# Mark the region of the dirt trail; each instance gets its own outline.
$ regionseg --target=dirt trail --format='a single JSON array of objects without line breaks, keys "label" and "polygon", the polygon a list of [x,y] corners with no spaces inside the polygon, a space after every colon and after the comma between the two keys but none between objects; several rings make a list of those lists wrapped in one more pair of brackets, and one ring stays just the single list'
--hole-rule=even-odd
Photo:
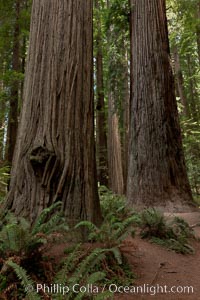
[{"label": "dirt trail", "polygon": [[[127,294],[116,295],[115,299],[118,300],[142,299],[171,300],[200,300],[200,242],[194,241],[193,240],[192,245],[195,250],[195,255],[184,255],[173,252],[159,246],[151,243],[138,237],[133,239],[131,238],[127,240],[122,248],[123,251],[126,255],[132,267],[133,271],[137,274],[138,278],[135,282],[137,286],[142,286],[146,285],[146,289],[151,286],[167,286],[169,289],[174,286],[181,290],[181,287],[185,287],[192,286],[194,290],[194,293],[188,292],[186,287],[186,293],[176,293],[168,292],[168,294],[159,293],[155,295],[145,294],[139,294],[125,295]],[[195,235],[200,238],[200,215],[199,211],[194,213],[180,213],[168,216],[168,217],[172,217],[175,215],[183,218],[188,222],[190,226],[194,226]],[[155,292],[152,288],[152,294]],[[160,287],[160,291],[162,291]]]}]

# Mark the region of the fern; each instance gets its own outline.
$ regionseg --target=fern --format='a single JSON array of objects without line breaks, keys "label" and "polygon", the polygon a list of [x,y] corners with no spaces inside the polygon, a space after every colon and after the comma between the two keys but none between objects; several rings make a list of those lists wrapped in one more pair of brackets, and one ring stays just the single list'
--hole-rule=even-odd
[{"label": "fern", "polygon": [[88,277],[87,282],[89,284],[93,284],[100,281],[101,280],[103,280],[106,276],[106,274],[107,273],[98,271],[93,273]]},{"label": "fern", "polygon": [[110,252],[112,252],[118,264],[121,265],[122,263],[122,256],[120,250],[116,247],[112,248],[107,250]]},{"label": "fern", "polygon": [[165,237],[166,235],[166,224],[165,219],[163,214],[153,208],[149,208],[149,209],[144,210],[141,215],[141,219],[142,225],[141,223],[142,228],[141,235],[143,238],[154,236],[159,237]]},{"label": "fern", "polygon": [[[69,227],[65,224],[65,219],[60,216],[62,215],[58,214],[56,214],[52,216],[46,223],[42,224],[37,228],[38,232],[41,232],[48,235],[53,232],[68,231]],[[35,230],[33,230],[33,234],[35,234]]]},{"label": "fern", "polygon": [[[50,215],[55,210],[61,207],[62,202],[60,201],[58,202],[57,202],[53,204],[49,207],[44,209],[36,221],[32,229],[32,233],[33,235],[39,232],[42,232],[41,229],[42,226],[44,226],[44,224],[49,214]],[[50,226],[50,223],[49,224]]]},{"label": "fern", "polygon": [[66,282],[68,274],[74,269],[75,264],[77,256],[81,246],[81,244],[77,244],[79,245],[76,245],[72,252],[69,255],[66,260],[63,267],[62,268],[56,275],[55,280],[56,283],[62,283],[64,284]]},{"label": "fern", "polygon": [[97,231],[98,229],[98,227],[93,223],[89,221],[82,221],[78,223],[75,227],[75,229],[80,228],[78,227],[83,226],[87,227],[88,230],[92,232],[93,231]]},{"label": "fern", "polygon": [[24,269],[20,266],[11,260],[9,260],[5,262],[7,265],[13,268],[17,276],[21,282],[22,285],[27,295],[27,298],[30,300],[41,300],[40,296],[33,290],[29,291],[27,290],[31,287],[34,287],[34,283],[30,277]]},{"label": "fern", "polygon": [[123,222],[119,223],[119,222],[117,223],[118,229],[114,233],[112,237],[113,240],[119,240],[121,242],[127,235],[124,236],[124,232],[125,233],[129,234],[129,231],[125,231],[129,228],[136,224],[137,220],[136,216],[131,216],[133,217],[130,217],[124,220]]},{"label": "fern", "polygon": [[80,279],[84,277],[94,266],[98,264],[98,262],[104,259],[105,257],[105,249],[98,248],[94,250],[79,264],[79,265],[73,275],[69,280],[70,283],[76,283],[80,281]]}]

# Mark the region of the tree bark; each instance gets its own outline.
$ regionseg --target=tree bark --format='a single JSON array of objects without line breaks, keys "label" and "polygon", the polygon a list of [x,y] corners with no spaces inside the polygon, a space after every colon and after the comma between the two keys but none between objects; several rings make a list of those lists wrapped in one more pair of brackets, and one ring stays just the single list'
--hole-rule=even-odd
[{"label": "tree bark", "polygon": [[109,181],[109,187],[113,192],[114,193],[119,195],[123,195],[124,187],[123,177],[122,162],[122,155],[120,137],[118,116],[115,107],[113,94],[111,91],[108,96],[108,159]]},{"label": "tree bark", "polygon": [[[109,186],[113,193],[120,195],[123,195],[124,191],[123,167],[122,159],[121,138],[119,128],[119,119],[118,112],[116,106],[117,85],[116,80],[113,75],[108,78],[108,139],[107,143],[108,151],[108,170],[109,178],[108,182]],[[111,53],[108,58],[109,70],[110,75],[113,70],[113,65],[115,68],[115,58],[113,58]],[[114,31],[113,33],[112,28],[108,28],[108,46],[112,46]],[[110,6],[110,2],[111,1],[107,0],[107,8],[111,7]],[[108,52],[109,54],[109,49]]]},{"label": "tree bark", "polygon": [[126,185],[128,173],[128,167],[129,147],[129,140],[130,120],[130,79],[128,63],[128,54],[126,50],[125,49],[125,44],[124,47],[125,52],[124,63],[124,79],[123,77],[124,85],[124,90],[123,109],[123,152],[122,150],[123,156],[123,169],[124,189],[124,194],[126,194],[126,191],[127,185]]},{"label": "tree bark", "polygon": [[98,224],[101,218],[96,179],[95,152],[94,147],[93,100],[92,71],[93,67],[92,52],[92,0],[33,0],[31,24],[30,43],[24,87],[24,98],[20,125],[12,169],[10,190],[7,200],[6,206],[17,215],[28,217],[32,223],[44,208],[61,199],[63,204],[62,208],[69,224],[74,224],[81,220],[89,220]]},{"label": "tree bark", "polygon": [[[19,86],[19,82],[16,78],[12,83],[9,107],[8,127],[7,132],[7,141],[6,160],[10,166],[12,163],[13,155],[16,142],[17,131],[18,123],[18,108]],[[20,72],[20,28],[19,24],[20,10],[20,4],[21,4],[20,0],[16,0],[15,3],[15,10],[16,18],[15,22],[13,40],[12,61],[12,70],[16,72]]]},{"label": "tree bark", "polygon": [[146,207],[153,206],[170,211],[182,211],[192,209],[193,205],[191,192],[187,176],[183,151],[175,94],[173,75],[170,63],[165,1],[163,0],[131,0],[131,5],[133,8],[131,16],[131,34],[132,46],[131,83],[133,86],[131,97],[131,119],[130,154],[127,192],[129,205],[135,205],[138,207]]},{"label": "tree bark", "polygon": [[[96,39],[96,45],[97,49],[96,58],[96,74],[97,96],[97,103],[96,107],[97,111],[96,115],[97,141],[97,159],[98,165],[97,169],[98,173],[98,180],[101,185],[108,186],[108,165],[107,146],[106,123],[105,109],[104,96],[103,70],[103,58],[102,49],[101,26],[101,22],[99,17],[97,27],[98,25],[98,31]],[[99,2],[100,1],[96,0],[95,5],[96,9],[100,10]]]},{"label": "tree bark", "polygon": [[199,65],[200,63],[200,1],[198,1],[197,6],[197,15],[198,23],[196,27],[196,31],[197,43],[197,47],[198,53]]}]

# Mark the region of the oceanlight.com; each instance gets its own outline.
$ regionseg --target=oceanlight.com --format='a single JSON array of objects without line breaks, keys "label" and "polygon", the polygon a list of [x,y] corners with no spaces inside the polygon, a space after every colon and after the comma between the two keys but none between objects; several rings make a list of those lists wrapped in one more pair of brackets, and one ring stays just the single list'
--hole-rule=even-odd
[{"label": "oceanlight.com", "polygon": [[132,294],[136,295],[141,294],[148,294],[152,296],[159,294],[193,294],[194,290],[193,286],[174,286],[160,285],[158,284],[154,285],[146,284],[138,286],[125,286],[113,284],[106,284],[102,287],[97,286],[92,284],[84,284],[86,285],[75,284],[71,286],[59,284],[37,284],[35,287],[30,285],[25,288],[26,293],[36,292],[37,293],[43,292],[49,294],[58,294],[65,295],[72,292],[72,293],[77,294],[81,293],[85,294],[91,294],[95,295],[96,294],[103,293],[104,291],[108,291],[112,294],[118,293],[123,294]]}]

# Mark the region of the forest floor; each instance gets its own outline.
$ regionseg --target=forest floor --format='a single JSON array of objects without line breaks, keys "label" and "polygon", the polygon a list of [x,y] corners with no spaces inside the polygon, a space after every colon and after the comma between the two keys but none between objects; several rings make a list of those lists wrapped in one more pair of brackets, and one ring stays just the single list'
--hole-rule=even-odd
[{"label": "forest floor", "polygon": [[[128,300],[135,299],[139,300],[143,299],[147,300],[151,299],[162,300],[168,299],[169,300],[200,300],[200,242],[194,240],[191,244],[195,250],[195,254],[186,255],[175,253],[174,251],[170,251],[158,245],[152,243],[139,237],[127,239],[121,249],[127,257],[129,262],[132,267],[133,271],[137,276],[135,283],[138,286],[152,286],[159,287],[158,290],[162,291],[160,287],[167,286],[169,293],[158,293],[154,295],[150,295],[149,293],[126,295],[119,295],[114,298],[117,300]],[[200,215],[199,211],[194,213],[180,213],[174,215],[181,217],[187,221],[190,226],[194,226],[194,231],[197,238],[200,238]],[[193,293],[176,293],[172,295],[170,292],[170,288],[174,286],[181,290],[181,287],[193,286]],[[150,293],[154,294],[154,290]]]},{"label": "forest floor", "polygon": [[[161,246],[154,244],[147,240],[143,239],[136,235],[136,237],[126,239],[120,247],[122,251],[127,258],[132,270],[137,276],[134,285],[143,288],[145,285],[149,292],[125,294],[125,293],[115,294],[114,300],[129,300],[134,299],[139,300],[143,299],[146,300],[152,299],[159,300],[200,300],[200,241],[194,240],[190,243],[195,250],[195,254],[186,255],[176,253]],[[195,236],[200,239],[200,212],[196,212],[194,213],[185,213],[175,214],[186,220],[190,226],[194,226]],[[61,246],[55,245],[49,252],[50,255],[59,260],[60,257],[65,245]],[[175,293],[170,292],[171,287],[178,288],[179,292]],[[162,293],[162,287],[165,288],[165,285],[169,293]],[[193,287],[193,294],[190,290],[188,294],[187,287]],[[154,288],[149,288],[152,286],[158,289],[158,293],[154,293]],[[185,293],[180,291],[185,288]],[[168,215],[169,218],[175,216]]]}]

